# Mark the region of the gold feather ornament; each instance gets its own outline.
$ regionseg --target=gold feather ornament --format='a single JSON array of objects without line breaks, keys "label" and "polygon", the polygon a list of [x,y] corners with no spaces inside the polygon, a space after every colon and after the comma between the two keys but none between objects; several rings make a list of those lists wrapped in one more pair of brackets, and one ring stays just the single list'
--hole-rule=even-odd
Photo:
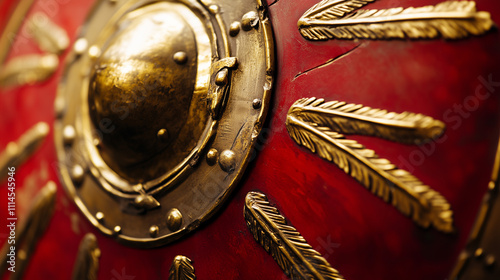
[{"label": "gold feather ornament", "polygon": [[309,98],[304,98],[295,102],[290,109],[287,116],[286,126],[289,134],[294,141],[310,150],[322,158],[333,163],[368,189],[374,194],[389,203],[405,215],[411,217],[415,223],[423,227],[432,226],[441,231],[449,233],[453,231],[453,213],[449,204],[445,198],[405,170],[399,168],[386,159],[380,157],[372,150],[366,148],[354,140],[347,139],[340,133],[356,134],[381,137],[388,140],[406,143],[421,143],[438,137],[443,133],[445,126],[441,121],[435,120],[428,116],[406,112],[400,114],[358,105],[335,101],[325,103],[323,99]]},{"label": "gold feather ornament", "polygon": [[312,248],[295,228],[287,224],[285,217],[280,214],[279,210],[271,205],[264,194],[257,192],[249,192],[245,198],[244,214],[247,224],[254,237],[274,259],[285,273],[292,279],[344,280],[344,279],[317,251]]},{"label": "gold feather ornament", "polygon": [[298,28],[304,38],[311,40],[346,39],[429,39],[441,38],[448,39],[460,39],[475,35],[482,35],[492,28],[494,24],[488,12],[477,12],[474,1],[449,1],[440,3],[434,6],[415,7],[404,8],[400,7],[396,8],[376,10],[357,10],[360,8],[376,0],[324,0],[307,10],[298,21]]},{"label": "gold feather ornament", "polygon": [[177,255],[172,262],[169,272],[169,280],[194,280],[196,279],[195,270],[192,264],[192,262],[188,257],[180,255]]}]

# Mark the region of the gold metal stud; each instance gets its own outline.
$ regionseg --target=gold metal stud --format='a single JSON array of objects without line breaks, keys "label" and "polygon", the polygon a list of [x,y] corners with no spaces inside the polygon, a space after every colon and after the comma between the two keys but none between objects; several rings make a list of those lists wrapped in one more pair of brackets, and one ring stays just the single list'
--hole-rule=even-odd
[{"label": "gold metal stud", "polygon": [[240,22],[236,21],[232,23],[231,23],[229,31],[229,35],[233,37],[237,36],[241,28],[241,26]]},{"label": "gold metal stud", "polygon": [[183,218],[181,213],[180,212],[177,208],[172,208],[167,214],[167,227],[168,227],[170,231],[176,231],[181,227]]},{"label": "gold metal stud", "polygon": [[219,13],[219,6],[215,5],[211,5],[209,6],[209,10],[212,14],[216,15],[215,14]]},{"label": "gold metal stud", "polygon": [[114,227],[113,230],[114,234],[120,234],[122,230],[120,226],[119,227],[118,225]]},{"label": "gold metal stud", "polygon": [[163,128],[164,129],[160,129],[157,134],[157,138],[162,142],[167,142],[169,138],[169,134],[167,129]]},{"label": "gold metal stud", "polygon": [[234,171],[236,162],[236,157],[234,152],[230,150],[224,150],[221,154],[219,158],[219,163],[222,169],[228,173]]},{"label": "gold metal stud", "polygon": [[84,178],[84,170],[82,166],[77,164],[78,165],[74,165],[71,171],[71,177],[73,181],[76,184],[81,184]]},{"label": "gold metal stud", "polygon": [[213,148],[209,150],[206,157],[208,165],[214,165],[217,161],[218,157],[218,153],[217,149]]},{"label": "gold metal stud", "polygon": [[87,50],[88,46],[88,41],[84,38],[79,38],[74,44],[73,48],[75,53],[78,55],[80,55],[84,53]]},{"label": "gold metal stud", "polygon": [[485,260],[485,264],[487,267],[491,267],[495,264],[496,260],[494,255],[490,254],[487,256],[486,256]]},{"label": "gold metal stud", "polygon": [[496,186],[496,183],[494,181],[490,181],[488,185],[489,190],[491,191],[495,190]]},{"label": "gold metal stud", "polygon": [[154,225],[150,227],[149,232],[150,236],[152,237],[156,237],[158,235],[159,231],[159,227],[155,225]]},{"label": "gold metal stud", "polygon": [[57,97],[54,102],[54,106],[55,116],[57,118],[62,118],[64,114],[66,105],[64,99],[60,97]]},{"label": "gold metal stud", "polygon": [[260,109],[261,105],[262,105],[262,101],[259,99],[254,99],[252,103],[253,108],[256,109]]},{"label": "gold metal stud", "polygon": [[481,248],[477,248],[474,253],[474,256],[477,258],[481,257],[483,254],[483,249]]},{"label": "gold metal stud", "polygon": [[63,130],[63,138],[64,144],[69,145],[70,145],[74,142],[76,135],[76,133],[74,127],[70,125],[66,125]]},{"label": "gold metal stud", "polygon": [[95,59],[99,57],[101,53],[101,51],[99,47],[94,45],[89,48],[88,53],[90,57],[90,58]]},{"label": "gold metal stud", "polygon": [[187,61],[187,54],[185,52],[181,51],[177,52],[173,55],[173,57],[174,61],[178,64],[185,64]]},{"label": "gold metal stud", "polygon": [[97,212],[95,216],[97,220],[97,221],[102,222],[104,219],[104,214],[101,212]]}]

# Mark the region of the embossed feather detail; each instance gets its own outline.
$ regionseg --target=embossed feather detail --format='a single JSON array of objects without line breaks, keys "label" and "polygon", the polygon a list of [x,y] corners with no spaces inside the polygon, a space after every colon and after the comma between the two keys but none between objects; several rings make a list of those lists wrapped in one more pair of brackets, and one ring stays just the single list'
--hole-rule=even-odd
[{"label": "embossed feather detail", "polygon": [[284,272],[292,279],[322,279],[339,280],[344,279],[319,253],[312,248],[294,227],[288,225],[284,216],[282,216],[277,208],[271,206],[265,195],[258,192],[249,192],[246,197],[245,201],[244,214],[247,224],[254,237],[275,260]]},{"label": "embossed feather detail", "polygon": [[79,248],[78,253],[73,272],[72,279],[75,280],[96,280],[99,267],[99,261],[101,253],[95,235],[91,233],[87,233],[82,239]]},{"label": "embossed feather detail", "polygon": [[191,260],[185,256],[179,255],[177,255],[172,262],[169,273],[169,280],[192,280],[196,279],[195,271],[193,266]]},{"label": "embossed feather detail", "polygon": [[342,39],[352,39],[356,38],[367,39],[432,39],[441,37],[445,39],[460,39],[475,35],[483,34],[492,28],[494,24],[488,12],[477,12],[474,1],[449,1],[440,3],[434,6],[415,7],[404,8],[400,7],[396,8],[376,10],[355,10],[375,0],[323,0],[304,13],[298,22],[299,31],[306,39],[313,40]]},{"label": "embossed feather detail", "polygon": [[306,11],[301,18],[302,19],[326,20],[330,20],[343,17],[348,14],[376,0],[323,0]]},{"label": "embossed feather detail", "polygon": [[445,124],[428,116],[407,112],[399,113],[389,112],[386,110],[370,108],[359,104],[352,104],[344,102],[334,101],[326,102],[322,99],[318,99],[314,98],[303,98],[295,102],[289,110],[289,114],[293,114],[305,121],[320,124],[328,127],[335,131],[346,134],[354,134],[374,136],[393,141],[409,144],[420,144],[426,141],[438,138],[444,132]]},{"label": "embossed feather detail", "polygon": [[[290,136],[299,144],[304,146],[322,158],[334,163],[346,173],[350,175],[373,193],[391,204],[402,213],[407,216],[411,216],[415,223],[423,227],[432,226],[443,232],[453,232],[453,213],[449,204],[445,198],[405,170],[399,169],[387,159],[379,158],[376,153],[353,140],[347,139],[339,132],[343,132],[343,126],[324,118],[311,118],[301,108],[316,107],[323,104],[323,100],[301,99],[292,106],[287,117],[286,125]],[[344,103],[334,103],[328,102],[324,107],[331,107],[337,104],[341,107]],[[352,105],[353,110],[360,110],[358,105]],[[351,132],[358,131],[350,126],[347,130]],[[307,118],[320,122],[306,122]],[[369,130],[379,134],[380,130],[374,129]],[[333,130],[330,125],[338,129],[339,133]]]},{"label": "embossed feather detail", "polygon": [[[11,279],[23,279],[23,276],[35,251],[39,241],[45,232],[49,225],[55,209],[57,188],[55,183],[53,181],[49,181],[37,194],[34,199],[29,211],[26,216],[18,218],[23,221],[16,230],[16,247],[17,251],[23,250],[25,254],[23,258],[19,258],[16,263],[15,273],[11,273]],[[0,273],[7,269],[7,255],[10,245],[6,242],[1,251],[0,266]]]}]

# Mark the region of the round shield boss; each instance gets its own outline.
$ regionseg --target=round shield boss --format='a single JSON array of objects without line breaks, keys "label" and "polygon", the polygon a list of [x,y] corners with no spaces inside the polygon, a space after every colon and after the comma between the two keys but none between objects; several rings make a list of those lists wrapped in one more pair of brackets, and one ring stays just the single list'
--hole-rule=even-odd
[{"label": "round shield boss", "polygon": [[253,147],[261,129],[268,106],[273,79],[273,47],[270,23],[262,15],[261,4],[246,0],[204,1],[179,0],[175,1],[100,1],[89,16],[69,56],[55,103],[56,117],[55,138],[62,181],[68,193],[83,213],[102,233],[115,237],[118,241],[142,247],[151,247],[166,244],[195,229],[213,214],[228,196],[243,173],[254,152]]}]

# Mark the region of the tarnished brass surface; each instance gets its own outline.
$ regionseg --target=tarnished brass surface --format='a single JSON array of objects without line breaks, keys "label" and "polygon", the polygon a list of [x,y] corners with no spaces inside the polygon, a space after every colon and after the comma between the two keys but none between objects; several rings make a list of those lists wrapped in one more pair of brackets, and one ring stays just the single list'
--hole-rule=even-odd
[{"label": "tarnished brass surface", "polygon": [[101,253],[97,241],[96,237],[91,233],[87,233],[82,239],[78,250],[78,254],[75,262],[72,276],[72,280],[97,280],[97,275],[99,268],[99,261]]},{"label": "tarnished brass surface", "polygon": [[[117,2],[99,1],[90,15],[69,56],[55,103],[55,138],[62,181],[68,193],[92,224],[105,234],[125,243],[142,247],[158,246],[172,241],[195,229],[218,209],[243,173],[266,115],[273,81],[274,64],[272,34],[265,7],[250,0],[223,0],[215,2],[187,0],[169,1],[131,0]],[[230,36],[230,23],[242,21],[242,16],[249,13],[257,15],[250,29]]]},{"label": "tarnished brass surface", "polygon": [[192,280],[196,279],[195,270],[190,259],[185,256],[179,255],[177,256],[176,256],[172,262],[169,272],[169,280]]},{"label": "tarnished brass surface", "polygon": [[286,275],[293,279],[324,279],[339,280],[344,279],[337,270],[331,267],[327,260],[322,257],[318,252],[311,247],[295,228],[287,224],[285,217],[281,215],[278,209],[270,205],[266,195],[258,192],[249,192],[245,198],[244,216],[248,227],[254,237],[275,260]]},{"label": "tarnished brass surface", "polygon": [[357,10],[363,6],[376,1],[374,0],[324,0],[309,9],[298,21],[298,25],[300,32],[306,39],[313,40],[342,39],[353,39],[357,38],[370,39],[432,39],[440,37],[446,39],[460,39],[475,35],[481,35],[490,30],[494,25],[488,12],[476,12],[475,1],[449,1],[440,3],[434,6],[384,9],[380,10]]},{"label": "tarnished brass surface", "polygon": [[[40,239],[49,225],[55,208],[57,187],[54,182],[49,181],[39,192],[34,199],[34,201],[26,217],[22,217],[23,222],[16,231],[16,252],[17,258],[15,272],[11,274],[10,279],[22,279],[25,271],[29,264],[30,259],[34,252]],[[0,264],[0,274],[3,274],[6,270],[8,265],[7,258],[7,254],[10,246],[7,241],[1,251]]]},{"label": "tarnished brass surface", "polygon": [[48,134],[50,129],[47,123],[41,122],[35,125],[27,131],[16,141],[9,142],[5,148],[5,149],[0,155],[0,182],[7,176],[8,171],[8,167],[16,167],[20,165],[32,155],[41,145]]},{"label": "tarnished brass surface", "polygon": [[405,170],[399,168],[386,159],[381,158],[372,150],[367,149],[354,140],[346,139],[341,133],[366,135],[379,137],[394,141],[411,144],[416,144],[439,137],[443,133],[445,126],[442,122],[425,115],[406,112],[399,114],[356,104],[334,101],[324,103],[324,99],[304,98],[295,102],[291,107],[287,116],[286,125],[290,136],[299,144],[304,146],[322,158],[332,162],[367,188],[373,193],[391,204],[406,216],[411,216],[414,222],[423,227],[431,226],[443,232],[453,232],[453,213],[449,204],[445,198]]},{"label": "tarnished brass surface", "polygon": [[[198,60],[198,52],[201,59],[209,59],[211,52],[209,47],[198,43],[193,32],[204,33],[190,27],[189,23],[200,20],[193,14],[182,16],[182,10],[166,3],[157,3],[140,8],[126,16],[120,23],[119,32],[106,43],[109,47],[103,50],[94,67],[89,86],[89,103],[91,120],[95,128],[102,128],[102,143],[98,148],[104,160],[117,174],[131,182],[138,183],[153,179],[173,168],[185,158],[196,145],[206,125],[207,119],[207,110],[202,92],[208,88],[208,79],[204,77],[204,82],[199,80],[199,87],[195,89]],[[209,40],[205,32],[203,40]]]}]

